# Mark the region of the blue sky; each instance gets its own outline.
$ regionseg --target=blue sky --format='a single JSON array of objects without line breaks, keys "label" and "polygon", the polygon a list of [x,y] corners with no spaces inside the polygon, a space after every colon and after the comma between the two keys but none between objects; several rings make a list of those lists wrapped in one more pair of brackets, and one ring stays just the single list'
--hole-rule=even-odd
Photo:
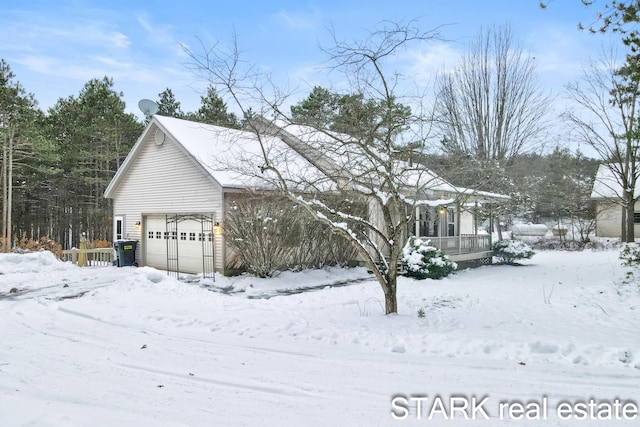
[{"label": "blue sky", "polygon": [[156,99],[165,88],[171,88],[185,111],[197,110],[204,86],[185,65],[190,61],[179,44],[191,46],[197,53],[199,43],[229,45],[235,33],[245,59],[270,70],[279,81],[290,80],[302,99],[316,84],[330,87],[326,72],[318,72],[318,66],[325,58],[318,46],[330,43],[328,27],[332,25],[340,39],[349,40],[361,37],[383,20],[407,20],[415,18],[425,30],[441,26],[440,33],[445,40],[428,44],[413,54],[413,67],[426,87],[436,71],[455,66],[458,56],[481,29],[496,25],[510,24],[515,38],[526,52],[535,57],[539,76],[545,87],[558,93],[566,83],[577,79],[590,58],[596,58],[609,43],[606,37],[578,31],[577,22],[589,23],[604,4],[597,0],[594,6],[586,9],[579,0],[553,0],[546,10],[539,9],[538,0],[366,1],[355,0],[269,1],[141,1],[35,0],[19,1],[0,0],[0,56],[6,60],[26,90],[34,94],[44,111],[59,99],[78,94],[87,80],[108,76],[114,79],[116,90],[123,92],[128,111],[141,116],[136,103],[143,98]]}]

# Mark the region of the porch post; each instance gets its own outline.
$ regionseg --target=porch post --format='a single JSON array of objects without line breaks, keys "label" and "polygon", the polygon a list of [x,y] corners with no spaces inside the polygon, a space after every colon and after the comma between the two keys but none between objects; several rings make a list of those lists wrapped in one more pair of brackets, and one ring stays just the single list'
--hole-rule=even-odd
[{"label": "porch post", "polygon": [[462,254],[462,237],[460,228],[461,220],[461,206],[459,201],[456,201],[456,231],[458,235],[459,240],[458,245],[458,254]]},{"label": "porch post", "polygon": [[477,251],[479,247],[478,234],[478,204],[477,199],[474,203],[474,209],[473,213],[474,223],[474,240],[473,247],[474,251]]},{"label": "porch post", "polygon": [[478,233],[478,203],[476,199],[474,206],[474,214],[473,212],[474,218],[474,233],[477,237]]},{"label": "porch post", "polygon": [[489,235],[489,246],[492,247],[492,236],[494,223],[493,225],[493,203],[489,203],[489,230],[490,228]]},{"label": "porch post", "polygon": [[443,249],[442,242],[442,234],[444,234],[443,227],[443,216],[444,218],[446,214],[446,210],[443,207],[443,205],[441,205],[437,208],[438,216],[438,229],[439,245],[439,249],[441,250]]}]

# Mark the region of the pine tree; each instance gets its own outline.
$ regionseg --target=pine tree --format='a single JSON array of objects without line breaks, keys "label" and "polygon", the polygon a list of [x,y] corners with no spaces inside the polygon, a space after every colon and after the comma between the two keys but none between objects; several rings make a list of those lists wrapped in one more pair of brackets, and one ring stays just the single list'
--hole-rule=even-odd
[{"label": "pine tree", "polygon": [[58,242],[65,242],[66,246],[77,244],[81,232],[88,231],[90,240],[97,239],[111,240],[112,227],[111,220],[112,211],[110,201],[103,198],[103,192],[142,130],[142,124],[136,121],[133,115],[125,112],[125,104],[120,93],[113,90],[113,79],[105,77],[101,79],[93,79],[87,82],[77,98],[72,96],[66,99],[59,99],[49,113],[50,135],[55,142],[60,159],[56,208],[59,225],[56,229]]},{"label": "pine tree", "polygon": [[201,96],[201,107],[194,113],[190,113],[183,115],[188,119],[194,121],[231,128],[239,128],[240,125],[237,117],[233,112],[229,112],[226,104],[222,98],[217,93],[216,89],[211,85],[207,90],[206,96]]},{"label": "pine tree", "polygon": [[30,164],[33,164],[35,155],[38,151],[38,131],[37,125],[41,116],[37,107],[37,102],[32,94],[28,94],[15,77],[8,64],[3,58],[0,62],[0,143],[2,147],[2,235],[3,239],[2,250],[8,252],[12,240],[16,236],[14,222],[14,188],[18,183],[18,190],[26,184],[24,178]]},{"label": "pine tree", "polygon": [[157,103],[158,105],[158,110],[157,114],[170,117],[181,118],[184,116],[183,112],[181,111],[180,102],[176,100],[175,96],[170,88],[166,88],[164,91],[158,94],[159,98]]}]

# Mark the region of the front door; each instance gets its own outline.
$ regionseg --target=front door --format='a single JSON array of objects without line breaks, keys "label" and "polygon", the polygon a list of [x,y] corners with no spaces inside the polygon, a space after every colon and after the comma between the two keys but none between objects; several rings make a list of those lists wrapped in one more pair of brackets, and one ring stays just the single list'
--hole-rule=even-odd
[{"label": "front door", "polygon": [[114,216],[114,220],[113,239],[114,241],[121,240],[123,239],[125,234],[123,233],[125,232],[124,227],[124,217],[122,216]]}]

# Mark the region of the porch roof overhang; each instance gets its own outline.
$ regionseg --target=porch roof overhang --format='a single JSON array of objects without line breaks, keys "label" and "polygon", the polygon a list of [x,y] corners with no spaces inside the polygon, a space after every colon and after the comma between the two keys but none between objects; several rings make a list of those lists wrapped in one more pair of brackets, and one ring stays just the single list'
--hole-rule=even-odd
[{"label": "porch roof overhang", "polygon": [[457,187],[455,187],[455,191],[436,191],[430,192],[431,194],[419,196],[415,199],[407,198],[407,201],[418,206],[429,206],[433,207],[450,205],[458,203],[465,206],[482,206],[487,204],[502,203],[512,200],[510,196],[500,194]]}]

